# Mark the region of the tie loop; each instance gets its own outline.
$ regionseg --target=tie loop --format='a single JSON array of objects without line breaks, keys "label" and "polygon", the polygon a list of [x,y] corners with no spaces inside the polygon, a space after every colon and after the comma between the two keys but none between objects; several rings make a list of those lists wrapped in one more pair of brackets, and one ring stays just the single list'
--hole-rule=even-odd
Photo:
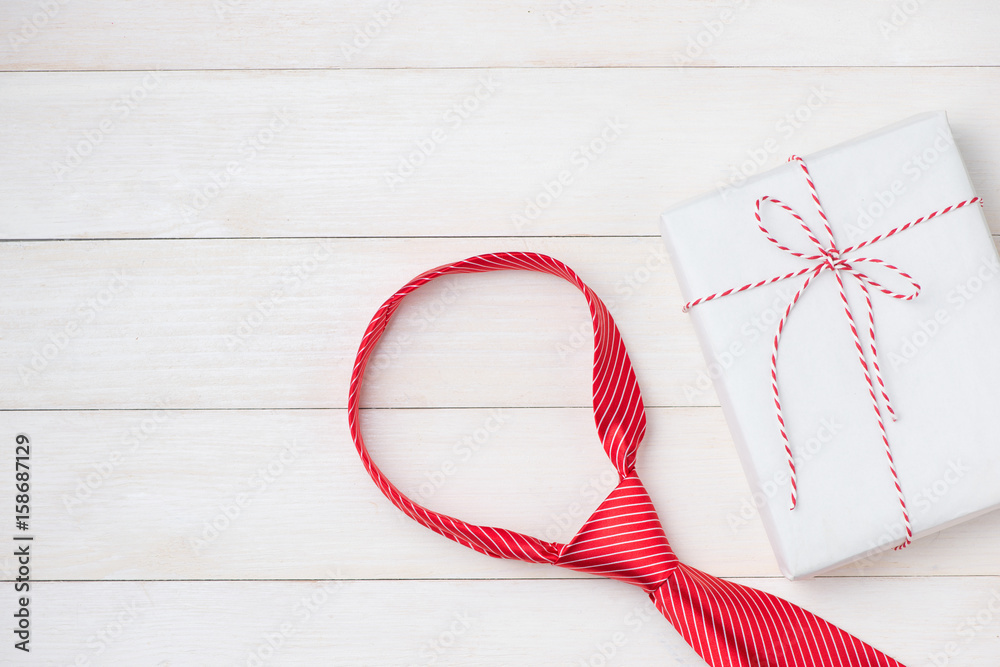
[{"label": "tie loop", "polygon": [[431,280],[447,275],[502,270],[527,270],[547,273],[567,280],[584,293],[591,314],[595,338],[593,382],[593,403],[595,423],[605,452],[623,480],[634,471],[636,452],[645,432],[646,418],[638,384],[621,336],[606,306],[588,286],[568,266],[550,257],[534,253],[515,252],[483,255],[433,269],[417,276],[382,304],[364,334],[353,369],[348,404],[349,426],[361,459],[370,475],[389,500],[410,517],[426,527],[465,546],[493,557],[555,564],[567,545],[545,541],[507,529],[476,525],[427,509],[412,500],[395,487],[372,460],[364,443],[359,424],[359,393],[367,363],[388,323],[403,298]]}]

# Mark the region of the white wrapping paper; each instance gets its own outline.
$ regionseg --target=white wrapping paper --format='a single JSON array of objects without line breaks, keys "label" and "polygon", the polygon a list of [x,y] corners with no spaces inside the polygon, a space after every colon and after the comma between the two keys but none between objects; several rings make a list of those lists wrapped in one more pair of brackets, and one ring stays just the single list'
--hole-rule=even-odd
[{"label": "white wrapping paper", "polygon": [[[901,512],[868,390],[832,272],[824,271],[812,282],[792,312],[779,342],[778,373],[784,419],[797,466],[798,506],[790,512],[788,467],[777,425],[770,383],[771,343],[778,320],[803,277],[764,286],[696,306],[690,312],[751,488],[782,572],[791,579],[814,575],[899,545],[903,536]],[[885,423],[916,539],[1000,506],[1000,261],[979,205],[973,205],[921,224],[849,256],[877,257],[911,274],[923,288],[916,300],[902,301],[872,291],[879,361],[899,421]],[[805,159],[841,249],[975,195],[943,111],[921,115]],[[743,183],[679,205],[663,214],[662,230],[686,301],[811,265],[776,248],[756,229],[754,201],[767,194],[792,206],[819,235],[823,229],[801,168],[790,162]],[[764,221],[774,236],[790,248],[813,255],[815,249],[792,218],[774,206],[764,206]],[[855,278],[842,274],[867,354],[867,317],[862,294]],[[858,266],[876,280],[901,291],[909,286],[891,273]]]}]

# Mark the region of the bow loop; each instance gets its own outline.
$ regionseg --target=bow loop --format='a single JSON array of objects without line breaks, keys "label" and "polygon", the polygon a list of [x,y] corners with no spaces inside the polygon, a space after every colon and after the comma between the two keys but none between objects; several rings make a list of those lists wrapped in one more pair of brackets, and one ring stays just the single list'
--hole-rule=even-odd
[{"label": "bow loop", "polygon": [[[909,274],[896,266],[878,258],[859,257],[844,263],[844,269],[850,272],[860,280],[884,294],[895,299],[910,301],[920,295],[921,285]],[[868,273],[856,269],[856,264],[867,264],[880,273],[889,275],[892,279],[908,283],[908,286],[898,290],[888,286],[872,278]]]},{"label": "bow loop", "polygon": [[[829,245],[822,243],[808,224],[793,208],[776,198],[768,196],[764,196],[757,199],[755,203],[755,217],[759,229],[770,242],[780,249],[796,257],[807,260],[829,260],[833,258],[839,258],[836,248],[831,237]],[[776,237],[765,225],[762,218],[762,205],[768,202],[789,214],[796,222],[813,246],[812,250],[808,252],[800,252],[792,249],[780,241]]]}]

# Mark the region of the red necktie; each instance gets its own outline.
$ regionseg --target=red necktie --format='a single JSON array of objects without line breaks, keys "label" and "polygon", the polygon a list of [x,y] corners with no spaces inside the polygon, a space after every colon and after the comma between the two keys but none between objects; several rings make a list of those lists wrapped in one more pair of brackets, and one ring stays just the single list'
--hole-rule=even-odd
[{"label": "red necktie", "polygon": [[[536,253],[516,252],[477,256],[425,272],[400,289],[379,308],[364,334],[353,369],[348,406],[349,427],[360,456],[373,481],[392,503],[422,525],[469,548],[494,557],[550,564],[618,579],[637,586],[647,592],[659,611],[706,662],[714,667],[766,667],[868,666],[903,667],[900,663],[817,616],[773,595],[714,577],[679,562],[670,547],[654,507],[635,470],[636,453],[647,424],[639,387],[618,329],[603,302],[569,267],[553,258]],[[365,367],[396,308],[405,296],[432,280],[443,275],[514,269],[549,273],[573,283],[586,297],[593,322],[594,337],[593,404],[598,435],[608,456],[619,474],[620,482],[568,544],[552,543],[506,529],[475,525],[427,509],[412,501],[390,482],[372,460],[364,444],[359,425],[359,392]]]}]

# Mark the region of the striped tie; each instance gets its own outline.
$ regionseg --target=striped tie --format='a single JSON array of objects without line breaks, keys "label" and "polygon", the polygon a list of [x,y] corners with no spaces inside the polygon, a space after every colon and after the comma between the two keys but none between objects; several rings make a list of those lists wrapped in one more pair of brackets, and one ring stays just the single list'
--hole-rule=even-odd
[{"label": "striped tie", "polygon": [[[645,431],[646,419],[639,387],[621,336],[606,306],[568,266],[550,257],[535,253],[515,252],[481,255],[426,271],[399,290],[380,307],[364,334],[353,369],[348,406],[349,428],[363,463],[375,483],[391,502],[418,523],[467,547],[494,557],[552,564],[625,581],[644,589],[661,613],[704,660],[714,667],[768,667],[867,666],[902,667],[900,663],[804,609],[767,593],[714,577],[677,562],[652,503],[635,470],[636,453]],[[528,270],[552,274],[573,283],[586,297],[593,323],[594,337],[593,405],[597,430],[606,453],[619,474],[619,483],[568,544],[552,543],[506,529],[475,525],[426,509],[402,494],[373,462],[365,446],[359,427],[359,392],[365,368],[401,299],[439,276],[496,270]]]}]

